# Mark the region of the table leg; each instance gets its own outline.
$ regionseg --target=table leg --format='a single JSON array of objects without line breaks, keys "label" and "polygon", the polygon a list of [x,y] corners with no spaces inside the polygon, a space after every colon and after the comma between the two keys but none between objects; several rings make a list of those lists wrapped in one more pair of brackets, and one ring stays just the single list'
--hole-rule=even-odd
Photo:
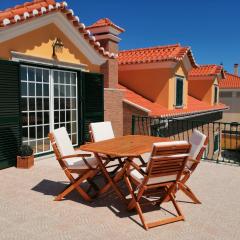
[{"label": "table leg", "polygon": [[115,178],[122,170],[112,179],[106,169],[103,163],[101,158],[97,155],[99,154],[95,154],[95,156],[97,159],[99,163],[99,165],[105,177],[107,178],[108,182],[99,192],[99,194],[101,194],[105,192],[112,186],[115,191],[122,201],[123,200],[127,205],[127,201],[126,199],[116,184],[117,181],[114,180]]},{"label": "table leg", "polygon": [[[116,175],[115,177],[114,175],[113,182],[116,183],[121,180],[125,173],[127,168],[129,165],[126,161],[123,167]],[[111,183],[110,182],[108,183],[100,190],[99,194],[102,194],[108,191],[111,186]],[[130,162],[134,159],[132,158],[128,158],[128,162],[129,160]]]}]

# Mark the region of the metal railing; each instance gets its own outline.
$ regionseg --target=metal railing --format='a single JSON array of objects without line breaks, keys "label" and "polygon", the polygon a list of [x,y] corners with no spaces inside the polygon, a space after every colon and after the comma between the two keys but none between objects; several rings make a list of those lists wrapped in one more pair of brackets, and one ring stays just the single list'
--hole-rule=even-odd
[{"label": "metal railing", "polygon": [[211,122],[204,121],[200,121],[181,119],[173,119],[155,118],[140,116],[133,116],[132,121],[132,134],[147,135],[165,137],[175,140],[186,140],[188,141],[194,129],[197,129],[205,134],[209,139],[209,143],[203,157],[203,159],[212,161],[216,161],[218,163],[222,162],[227,163],[240,164],[240,123]]}]

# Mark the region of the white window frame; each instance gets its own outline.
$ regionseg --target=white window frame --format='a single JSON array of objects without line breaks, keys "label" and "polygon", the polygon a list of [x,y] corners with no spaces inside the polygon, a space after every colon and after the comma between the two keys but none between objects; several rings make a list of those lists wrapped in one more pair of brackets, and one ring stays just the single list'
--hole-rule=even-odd
[{"label": "white window frame", "polygon": [[[184,96],[185,90],[184,92],[185,84],[185,78],[184,76],[176,75],[175,78],[175,94],[174,96],[175,100],[174,107],[177,108],[183,108],[185,104],[184,103]],[[182,105],[177,105],[177,81],[180,80],[181,80],[183,84],[182,99]]]},{"label": "white window frame", "polygon": [[[218,104],[219,102],[219,96],[220,98],[219,94],[220,90],[219,92],[219,86],[215,84],[214,83],[214,88],[213,92],[214,90],[213,96],[214,94],[213,99],[213,104]],[[217,93],[218,93],[216,98],[217,100],[215,103],[215,92],[217,88]]]},{"label": "white window frame", "polygon": [[[71,76],[70,79],[70,84],[66,84],[65,77],[67,72],[75,75],[75,81],[76,91],[74,97],[76,100],[76,108],[74,109],[70,108],[70,114],[72,119],[72,111],[76,111],[76,120],[73,122],[76,123],[76,132],[72,132],[72,124],[71,127],[71,133],[69,133],[71,140],[74,134],[76,137],[76,142],[73,146],[78,146],[78,138],[79,140],[78,131],[78,89],[77,72],[75,71],[59,69],[52,69],[45,67],[36,66],[21,64],[21,68],[22,67],[26,68],[27,72],[27,80],[21,80],[21,85],[23,82],[27,84],[27,96],[22,96],[21,92],[21,97],[27,98],[27,111],[20,111],[23,113],[27,113],[27,117],[28,121],[27,126],[23,126],[23,129],[28,129],[28,139],[23,141],[24,144],[29,144],[35,141],[35,147],[38,151],[38,141],[43,141],[43,151],[41,152],[37,151],[36,154],[43,154],[48,153],[52,151],[51,144],[49,150],[45,151],[44,146],[44,141],[49,138],[44,136],[44,127],[49,125],[49,131],[54,130],[54,109],[55,111],[54,104],[54,80],[53,75],[54,71],[64,72],[64,83],[61,84],[64,86],[65,110],[65,122],[61,122],[59,115],[59,124],[67,124],[66,119],[66,86],[70,87],[70,99],[72,95],[71,94],[72,89]],[[45,112],[44,106],[44,102],[42,101],[42,110],[37,110],[37,102],[36,102],[38,98],[42,98],[43,101],[46,97],[49,101],[49,109],[45,111],[49,113],[49,122],[45,125],[44,118],[44,113],[42,117],[43,121],[40,125],[37,122],[37,112]],[[49,82],[47,83],[49,88],[49,95],[45,97],[43,91],[42,87],[42,96],[37,96],[36,83],[41,84],[43,86],[47,84],[43,82],[43,70],[49,71]],[[28,87],[28,81],[29,83],[28,74],[28,68],[35,69],[34,77],[34,81],[29,81],[35,84],[35,96],[29,96]],[[35,140],[30,140],[30,135],[29,114],[31,112],[35,113],[35,125],[32,125],[33,129],[35,126]],[[42,82],[36,82],[36,69],[42,69]],[[35,98],[35,109],[30,111],[29,106],[29,98]],[[42,127],[43,134],[42,138],[38,138],[37,132],[37,127]],[[59,106],[59,114],[61,110]],[[69,123],[71,125],[71,119]],[[72,105],[72,101],[70,100],[70,101]],[[60,100],[59,103],[60,105]]]}]

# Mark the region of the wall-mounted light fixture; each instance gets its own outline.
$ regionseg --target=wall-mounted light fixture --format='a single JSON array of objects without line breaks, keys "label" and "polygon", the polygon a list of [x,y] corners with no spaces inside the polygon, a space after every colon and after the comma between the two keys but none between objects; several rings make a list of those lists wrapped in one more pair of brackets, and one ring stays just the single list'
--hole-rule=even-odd
[{"label": "wall-mounted light fixture", "polygon": [[62,50],[64,46],[64,45],[60,38],[56,38],[52,45],[53,51],[52,56],[55,57],[56,57],[56,53],[58,52],[62,52]]}]

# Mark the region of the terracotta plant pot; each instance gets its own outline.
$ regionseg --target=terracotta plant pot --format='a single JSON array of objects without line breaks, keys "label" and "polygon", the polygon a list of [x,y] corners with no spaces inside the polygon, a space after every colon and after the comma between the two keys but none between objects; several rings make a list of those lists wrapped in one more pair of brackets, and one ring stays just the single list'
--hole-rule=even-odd
[{"label": "terracotta plant pot", "polygon": [[22,156],[17,156],[17,168],[27,169],[31,168],[34,164],[34,157],[32,154],[31,156],[21,157]]}]

